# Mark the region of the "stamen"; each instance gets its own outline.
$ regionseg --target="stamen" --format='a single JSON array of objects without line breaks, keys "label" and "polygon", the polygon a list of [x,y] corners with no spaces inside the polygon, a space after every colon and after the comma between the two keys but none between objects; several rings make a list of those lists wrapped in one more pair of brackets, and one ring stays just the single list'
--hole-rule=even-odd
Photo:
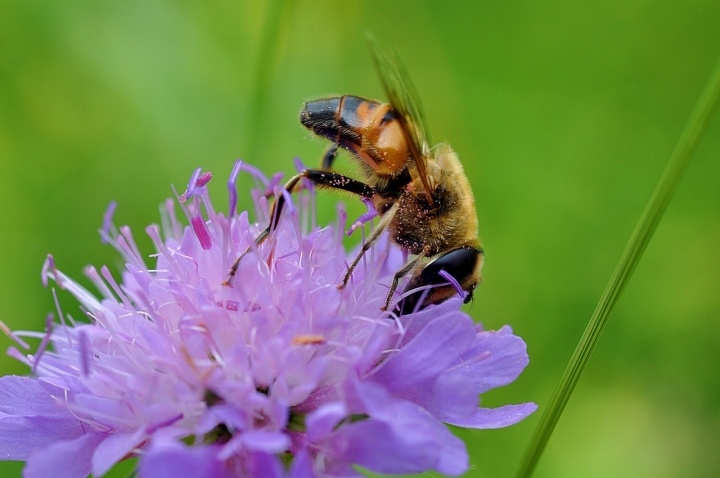
[{"label": "stamen", "polygon": [[367,206],[368,211],[360,216],[351,226],[347,231],[345,235],[349,236],[357,229],[362,226],[369,221],[376,217],[378,214],[371,200],[365,198],[361,198],[362,202]]},{"label": "stamen", "polygon": [[270,220],[270,209],[267,197],[260,194],[258,190],[253,190],[252,193],[253,199],[256,206],[256,212],[258,221],[261,216],[264,220],[264,222],[269,224]]},{"label": "stamen", "polygon": [[297,172],[298,173],[302,172],[302,171],[307,169],[300,158],[296,156],[296,157],[293,158],[293,162]]},{"label": "stamen", "polygon": [[79,333],[79,353],[81,361],[81,366],[82,372],[85,376],[89,375],[89,365],[90,353],[89,355],[90,344],[89,339],[85,331],[81,330]]},{"label": "stamen", "polygon": [[8,356],[15,359],[28,366],[32,366],[32,364],[28,357],[28,356],[22,354],[16,347],[10,346],[6,352]]},{"label": "stamen", "polygon": [[192,228],[201,245],[202,249],[207,250],[211,249],[212,245],[212,241],[209,232],[206,227],[205,222],[200,214],[191,218],[191,222]]},{"label": "stamen", "polygon": [[[308,179],[304,177],[300,180],[304,188],[312,193],[315,189],[315,186],[313,182]],[[304,165],[299,157],[294,157],[293,161],[298,174],[308,168]]]},{"label": "stamen", "polygon": [[422,305],[427,297],[430,291],[431,287],[426,287],[422,292],[418,301],[415,305],[412,312],[417,313],[420,309]]},{"label": "stamen", "polygon": [[128,262],[133,263],[139,267],[146,268],[142,255],[139,250],[134,240],[134,237],[129,226],[124,226],[120,228],[122,236],[118,237],[118,243],[122,246],[122,241],[124,240],[128,249],[131,253],[129,256],[132,260]]},{"label": "stamen", "polygon": [[187,187],[185,191],[179,198],[179,202],[183,203],[190,197],[191,197],[193,192],[195,191],[197,182],[203,168],[197,168],[192,174],[188,183]]},{"label": "stamen", "polygon": [[459,283],[452,275],[445,271],[446,270],[441,269],[438,274],[449,282],[453,287],[456,291],[459,296],[464,299],[468,293],[463,290]]},{"label": "stamen", "polygon": [[157,250],[165,256],[172,269],[172,273],[181,281],[184,281],[185,275],[181,271],[172,256],[172,255],[160,238],[159,236],[159,232],[156,226],[152,225],[146,228],[145,230],[148,235],[151,239],[157,248]]},{"label": "stamen", "polygon": [[122,291],[120,287],[115,280],[107,266],[102,266],[100,271],[102,276],[122,302],[127,310],[132,313],[136,313],[134,306],[130,302],[126,295]]},{"label": "stamen", "polygon": [[268,185],[265,190],[264,194],[267,198],[273,195],[276,188],[280,183],[284,175],[281,171],[273,175]]},{"label": "stamen", "polygon": [[112,226],[112,219],[115,211],[117,207],[117,201],[111,201],[108,206],[103,216],[103,223],[101,233],[101,242],[105,244],[106,243],[110,242],[110,230]]},{"label": "stamen", "polygon": [[177,220],[177,217],[175,211],[175,202],[171,198],[167,198],[165,202],[167,214],[170,222],[172,235],[176,240],[180,240],[182,236],[182,228]]},{"label": "stamen", "polygon": [[243,162],[242,160],[238,159],[235,163],[229,178],[227,184],[229,199],[229,206],[228,217],[231,218],[235,216],[236,212],[237,200],[238,200],[236,184],[237,178]]},{"label": "stamen", "polygon": [[52,272],[55,281],[61,289],[64,289],[64,286],[56,268],[52,254],[48,254],[46,259],[42,267],[41,274],[41,278],[43,286],[47,288],[48,282],[48,269]]},{"label": "stamen", "polygon": [[324,336],[320,335],[310,334],[306,334],[304,335],[300,335],[296,336],[292,339],[291,344],[298,345],[316,345],[323,344],[328,340]]},{"label": "stamen", "polygon": [[266,188],[269,182],[267,176],[263,173],[257,168],[249,164],[241,163],[240,169],[248,173],[263,184]]},{"label": "stamen", "polygon": [[94,266],[89,266],[84,269],[85,276],[91,280],[100,293],[102,293],[105,298],[112,301],[117,302],[115,297],[110,289],[102,279]]},{"label": "stamen", "polygon": [[[92,311],[98,311],[102,306],[96,297],[76,282],[66,276],[60,271],[58,270],[55,277],[60,288],[66,290],[80,301],[83,306]],[[53,288],[53,290],[53,296],[55,293]]]},{"label": "stamen", "polygon": [[[55,288],[54,287],[51,291],[53,296],[53,300],[56,307],[56,312],[57,310],[59,320],[63,327],[64,329],[67,325],[65,322],[64,314],[63,314]],[[70,339],[69,342],[71,342]]]},{"label": "stamen", "polygon": [[45,327],[45,333],[42,339],[34,356],[33,360],[32,373],[35,374],[37,373],[37,368],[41,358],[46,349],[52,335],[52,325],[54,318],[54,314],[49,312],[46,316]]},{"label": "stamen", "polygon": [[208,171],[204,173],[198,178],[196,185],[196,188],[201,188],[207,184],[212,178],[212,172]]},{"label": "stamen", "polygon": [[[296,210],[291,194],[283,187],[278,187],[280,188],[276,188],[275,194],[282,194],[285,200],[285,209],[290,213],[294,213]],[[279,217],[274,220],[278,221]]]},{"label": "stamen", "polygon": [[30,346],[13,332],[1,319],[0,322],[0,330],[6,334],[10,338],[21,347],[26,350],[30,350]]},{"label": "stamen", "polygon": [[343,202],[338,202],[336,206],[337,220],[337,232],[338,236],[336,240],[336,254],[340,255],[344,253],[342,242],[342,232],[345,228],[347,221],[348,215]]}]

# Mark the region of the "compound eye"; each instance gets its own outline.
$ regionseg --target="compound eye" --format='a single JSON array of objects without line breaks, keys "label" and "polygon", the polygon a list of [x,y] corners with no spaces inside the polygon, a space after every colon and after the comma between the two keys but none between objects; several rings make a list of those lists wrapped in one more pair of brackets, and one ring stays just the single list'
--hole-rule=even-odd
[{"label": "compound eye", "polygon": [[[472,299],[472,293],[480,278],[480,268],[482,264],[482,250],[471,247],[462,247],[444,254],[426,265],[420,273],[411,279],[406,287],[405,292],[427,285],[440,285],[428,291],[418,291],[406,297],[398,309],[400,315],[405,314],[434,303],[439,303],[453,296],[459,287],[470,293],[465,297],[466,302]],[[446,273],[452,277],[457,284],[447,285],[448,280]],[[417,303],[424,297],[422,304]],[[446,274],[441,274],[443,270]]]},{"label": "compound eye", "polygon": [[474,275],[481,251],[471,247],[462,247],[451,251],[441,256],[427,265],[422,271],[420,275],[422,281],[426,284],[437,284],[447,282],[440,274],[441,269],[445,271],[462,284],[468,277]]}]

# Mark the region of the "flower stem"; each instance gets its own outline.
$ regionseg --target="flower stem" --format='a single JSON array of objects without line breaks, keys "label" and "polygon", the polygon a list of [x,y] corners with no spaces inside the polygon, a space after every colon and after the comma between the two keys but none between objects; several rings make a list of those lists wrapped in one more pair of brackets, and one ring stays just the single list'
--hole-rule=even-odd
[{"label": "flower stem", "polygon": [[711,121],[720,101],[720,63],[718,63],[712,76],[679,140],[659,181],[589,322],[556,390],[543,414],[525,453],[517,478],[525,478],[530,477],[579,379],[582,374],[616,304],[629,281],[647,246],[696,147]]}]

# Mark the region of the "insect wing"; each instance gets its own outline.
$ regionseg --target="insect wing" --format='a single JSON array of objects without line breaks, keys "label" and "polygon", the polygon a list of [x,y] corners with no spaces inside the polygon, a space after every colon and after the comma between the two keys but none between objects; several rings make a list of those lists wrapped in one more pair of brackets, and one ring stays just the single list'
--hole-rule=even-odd
[{"label": "insect wing", "polygon": [[410,149],[416,167],[430,204],[434,204],[432,190],[429,184],[425,159],[429,153],[428,134],[423,110],[412,83],[404,67],[395,56],[391,58],[387,55],[374,37],[368,34],[368,44],[372,59],[380,79],[388,101],[397,114]]}]

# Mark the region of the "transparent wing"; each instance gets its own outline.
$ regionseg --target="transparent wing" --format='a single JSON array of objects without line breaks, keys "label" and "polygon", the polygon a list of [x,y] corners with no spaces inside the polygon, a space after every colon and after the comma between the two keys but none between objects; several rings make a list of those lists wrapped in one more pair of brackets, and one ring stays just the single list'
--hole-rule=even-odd
[{"label": "transparent wing", "polygon": [[430,152],[429,141],[429,134],[427,130],[424,112],[414,86],[404,66],[394,54],[392,58],[387,55],[374,37],[368,33],[367,40],[372,59],[380,79],[388,101],[397,114],[407,141],[409,145],[413,159],[430,204],[434,206],[433,193],[429,185],[426,163],[426,158]]}]

